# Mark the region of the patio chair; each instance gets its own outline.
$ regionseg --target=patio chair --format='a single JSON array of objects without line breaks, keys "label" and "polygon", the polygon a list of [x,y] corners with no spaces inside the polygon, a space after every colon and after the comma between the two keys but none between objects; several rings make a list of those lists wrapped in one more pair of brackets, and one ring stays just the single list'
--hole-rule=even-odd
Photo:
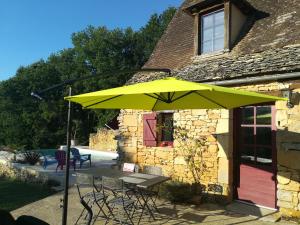
[{"label": "patio chair", "polygon": [[[120,166],[122,166],[122,171],[125,172],[133,172],[137,173],[139,170],[139,166],[137,164],[131,163],[124,163]],[[131,197],[136,197],[137,200],[140,204],[139,196],[138,198],[138,193],[136,189],[136,186],[134,185],[132,185],[125,183],[126,189],[127,187],[127,192],[125,193],[129,196],[127,197],[133,198]]]},{"label": "patio chair", "polygon": [[42,153],[43,163],[42,165],[45,170],[47,167],[47,166],[57,163],[57,159],[56,161],[55,157],[48,155],[46,155]]},{"label": "patio chair", "polygon": [[[158,197],[159,191],[159,186],[156,186],[149,190],[143,190],[143,195],[149,198],[152,203],[152,207],[158,212],[157,206],[156,205],[156,201]],[[162,168],[157,166],[144,166],[143,169],[143,173],[153,175],[162,176]]]},{"label": "patio chair", "polygon": [[[66,152],[61,150],[57,150],[55,153],[55,159],[57,160],[57,164],[56,171],[56,173],[59,166],[62,171],[63,169],[63,167],[66,163]],[[74,169],[74,172],[76,168],[75,167],[75,161],[74,159],[70,159],[70,163],[71,163]]]},{"label": "patio chair", "polygon": [[[131,198],[128,197],[127,193],[128,189],[125,186],[123,180],[116,178],[112,178],[103,176],[102,179],[102,190],[107,199],[107,204],[109,208],[109,210],[114,219],[115,220],[122,224],[126,224],[129,219],[130,224],[134,225],[133,220],[132,220],[134,215],[136,206],[135,207],[136,201]],[[117,212],[114,211],[117,210]]]},{"label": "patio chair", "polygon": [[148,174],[162,176],[162,168],[157,166],[144,166],[143,168],[143,172],[146,174]]},{"label": "patio chair", "polygon": [[79,150],[76,148],[72,148],[70,149],[73,156],[75,160],[80,162],[80,168],[81,168],[83,163],[87,161],[89,161],[90,168],[91,166],[91,154],[80,154]]},{"label": "patio chair", "polygon": [[[104,208],[106,204],[106,199],[104,195],[101,191],[101,185],[100,187],[95,185],[95,180],[94,178],[90,176],[77,173],[76,176],[76,183],[75,185],[77,189],[80,201],[80,202],[84,207],[78,217],[75,223],[75,225],[79,222],[79,220],[83,217],[86,212],[85,219],[89,216],[92,211],[92,208],[96,205],[99,209],[97,213],[94,218],[94,220],[92,224],[94,224],[97,219],[99,216],[105,219],[107,223],[109,216],[105,213]],[[89,217],[88,219],[88,223],[86,224],[90,224],[93,218]],[[83,192],[83,189],[93,189],[87,192]],[[103,214],[100,216],[101,212]]]}]

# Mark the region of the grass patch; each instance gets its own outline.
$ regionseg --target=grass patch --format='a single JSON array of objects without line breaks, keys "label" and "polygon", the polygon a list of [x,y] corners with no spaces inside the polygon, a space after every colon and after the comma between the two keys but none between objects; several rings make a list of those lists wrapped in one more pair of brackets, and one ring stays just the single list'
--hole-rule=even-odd
[{"label": "grass patch", "polygon": [[11,179],[4,178],[0,178],[0,209],[11,211],[18,208],[30,203],[31,203],[44,198],[50,195],[55,193],[55,192],[45,185],[27,183]]}]

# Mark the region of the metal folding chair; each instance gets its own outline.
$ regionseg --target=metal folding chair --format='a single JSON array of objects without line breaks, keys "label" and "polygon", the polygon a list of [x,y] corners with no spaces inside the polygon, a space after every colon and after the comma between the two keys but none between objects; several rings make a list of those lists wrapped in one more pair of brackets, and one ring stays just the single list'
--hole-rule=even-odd
[{"label": "metal folding chair", "polygon": [[157,166],[144,166],[143,168],[143,172],[146,174],[148,174],[162,176],[162,168]]},{"label": "metal folding chair", "polygon": [[[106,198],[103,194],[101,190],[102,187],[98,185],[96,187],[95,183],[95,179],[93,177],[77,173],[76,176],[76,185],[81,204],[84,206],[84,207],[75,223],[75,225],[79,222],[79,221],[84,215],[86,212],[85,219],[88,221],[87,224],[91,224],[93,212],[92,213],[93,206],[97,206],[99,210],[95,216],[92,224],[94,224],[98,217],[100,217],[104,218],[106,223],[108,222],[109,218],[109,216],[105,213],[104,208],[106,204]],[[93,189],[87,192],[82,190],[84,188],[89,189]],[[102,214],[101,216],[99,215]]]},{"label": "metal folding chair", "polygon": [[[103,194],[107,200],[106,201],[108,207],[110,212],[113,217],[113,219],[121,224],[126,224],[129,219],[130,224],[134,225],[133,221],[133,217],[135,212],[135,200],[132,199],[128,197],[127,193],[125,193],[129,190],[124,186],[124,184],[123,180],[116,178],[112,178],[103,176],[102,179],[102,186]],[[116,213],[115,210],[119,210]]]},{"label": "metal folding chair", "polygon": [[[147,196],[152,203],[151,206],[158,212],[157,206],[156,205],[156,201],[158,197],[159,191],[159,186],[156,186],[149,190],[144,190],[143,192],[144,196]],[[162,168],[157,166],[144,166],[143,169],[143,173],[147,174],[154,175],[162,176]]]}]

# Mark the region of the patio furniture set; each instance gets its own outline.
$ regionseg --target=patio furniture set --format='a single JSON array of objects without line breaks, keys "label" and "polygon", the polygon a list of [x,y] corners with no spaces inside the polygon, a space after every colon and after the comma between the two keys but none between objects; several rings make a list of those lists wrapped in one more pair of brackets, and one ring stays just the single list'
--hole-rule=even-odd
[{"label": "patio furniture set", "polygon": [[[49,155],[42,155],[43,157],[43,168],[46,169],[49,165],[57,163],[56,171],[56,173],[59,167],[62,171],[63,169],[63,167],[66,163],[66,152],[62,150],[57,150],[56,152],[55,150],[55,155],[54,157]],[[79,150],[76,148],[72,148],[70,149],[73,157],[70,160],[71,165],[73,166],[75,172],[76,166],[76,162],[80,162],[80,166],[78,167],[82,168],[83,163],[88,162],[89,162],[89,166],[91,167],[91,154],[80,154]]]},{"label": "patio furniture set", "polygon": [[[160,184],[169,180],[170,178],[162,175],[162,170],[160,167],[150,166],[144,166],[143,173],[138,172],[138,170],[135,164],[124,163],[121,170],[102,168],[91,168],[90,170],[80,171],[76,173],[76,185],[78,192],[81,205],[82,204],[83,208],[75,224],[78,224],[79,221],[84,218],[87,222],[88,225],[93,224],[99,219],[103,219],[107,223],[113,221],[122,224],[139,224],[144,216],[148,215],[150,219],[155,220],[155,216],[154,212],[158,212],[156,204],[156,199],[158,195],[158,189]],[[134,222],[134,218],[137,218],[137,222]],[[88,193],[87,191],[86,187],[88,187]]]}]

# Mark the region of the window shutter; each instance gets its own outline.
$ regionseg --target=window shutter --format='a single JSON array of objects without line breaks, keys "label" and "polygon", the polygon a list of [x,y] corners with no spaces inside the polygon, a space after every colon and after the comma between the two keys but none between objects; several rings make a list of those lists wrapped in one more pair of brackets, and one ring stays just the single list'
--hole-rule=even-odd
[{"label": "window shutter", "polygon": [[156,113],[152,113],[150,114],[144,114],[143,117],[143,141],[145,146],[150,147],[156,147],[157,145],[157,135],[156,131],[157,119],[157,115]]}]

